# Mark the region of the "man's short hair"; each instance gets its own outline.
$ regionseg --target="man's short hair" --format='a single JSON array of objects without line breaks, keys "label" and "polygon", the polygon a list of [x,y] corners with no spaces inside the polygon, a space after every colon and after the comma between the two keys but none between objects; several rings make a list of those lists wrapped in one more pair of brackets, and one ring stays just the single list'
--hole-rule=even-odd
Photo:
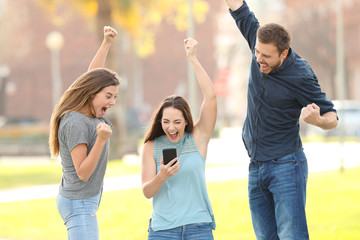
[{"label": "man's short hair", "polygon": [[285,50],[290,48],[291,37],[290,33],[284,26],[274,23],[269,23],[260,27],[257,32],[257,37],[259,42],[266,44],[271,43],[275,44],[278,49],[279,53],[279,55]]}]

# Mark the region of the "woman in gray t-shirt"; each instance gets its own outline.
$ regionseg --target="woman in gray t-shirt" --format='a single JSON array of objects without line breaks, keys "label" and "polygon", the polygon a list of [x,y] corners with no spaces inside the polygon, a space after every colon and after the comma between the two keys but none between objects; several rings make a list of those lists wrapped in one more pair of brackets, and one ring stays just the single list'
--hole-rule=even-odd
[{"label": "woman in gray t-shirt", "polygon": [[118,75],[109,69],[104,68],[106,58],[109,49],[117,33],[115,29],[107,26],[104,29],[104,39],[89,67],[88,71],[81,75],[64,93],[55,107],[51,117],[49,142],[52,158],[60,155],[63,174],[61,181],[57,203],[58,210],[67,228],[68,238],[77,240],[88,239],[99,240],[99,232],[96,214],[100,201],[106,167],[108,159],[109,139],[112,134],[111,124],[104,116],[108,108],[114,106],[120,82]]}]

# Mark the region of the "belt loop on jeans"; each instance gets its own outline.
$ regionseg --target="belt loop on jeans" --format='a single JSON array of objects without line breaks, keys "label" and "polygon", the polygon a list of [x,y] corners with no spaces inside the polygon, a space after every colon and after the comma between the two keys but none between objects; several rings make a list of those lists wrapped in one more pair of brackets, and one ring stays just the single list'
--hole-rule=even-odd
[{"label": "belt loop on jeans", "polygon": [[184,238],[185,233],[186,229],[186,225],[185,225],[183,226],[182,227],[182,232],[181,236],[182,234],[181,239],[183,240]]}]

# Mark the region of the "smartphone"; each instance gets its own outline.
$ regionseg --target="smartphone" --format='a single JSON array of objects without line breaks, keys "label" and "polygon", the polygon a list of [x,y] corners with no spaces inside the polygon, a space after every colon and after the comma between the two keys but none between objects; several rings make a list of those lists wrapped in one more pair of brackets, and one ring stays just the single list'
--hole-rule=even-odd
[{"label": "smartphone", "polygon": [[[176,148],[166,148],[164,149],[163,150],[163,157],[164,165],[166,165],[172,160],[177,157],[177,155]],[[170,166],[172,166],[177,162],[175,162]]]}]

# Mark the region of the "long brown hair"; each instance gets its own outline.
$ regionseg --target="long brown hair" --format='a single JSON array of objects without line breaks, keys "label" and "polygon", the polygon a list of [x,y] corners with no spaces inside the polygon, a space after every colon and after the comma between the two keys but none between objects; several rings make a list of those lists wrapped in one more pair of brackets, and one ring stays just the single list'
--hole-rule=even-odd
[{"label": "long brown hair", "polygon": [[161,121],[163,115],[163,111],[165,108],[172,107],[177,109],[181,111],[187,124],[185,128],[185,132],[190,133],[192,132],[193,128],[193,121],[189,105],[183,97],[175,95],[171,95],[171,96],[165,98],[160,104],[158,108],[154,113],[150,127],[145,135],[145,138],[144,143],[153,140],[158,137],[162,135],[166,135],[162,128]]},{"label": "long brown hair", "polygon": [[49,145],[50,149],[51,156],[55,157],[59,155],[59,150],[58,129],[61,118],[67,113],[73,111],[79,111],[85,108],[89,108],[92,109],[93,107],[91,103],[92,97],[102,90],[104,88],[110,86],[118,86],[120,83],[120,79],[118,75],[114,72],[109,69],[103,68],[97,68],[86,72],[76,79],[76,81],[64,92],[59,101],[56,105],[51,116],[50,125]]}]

